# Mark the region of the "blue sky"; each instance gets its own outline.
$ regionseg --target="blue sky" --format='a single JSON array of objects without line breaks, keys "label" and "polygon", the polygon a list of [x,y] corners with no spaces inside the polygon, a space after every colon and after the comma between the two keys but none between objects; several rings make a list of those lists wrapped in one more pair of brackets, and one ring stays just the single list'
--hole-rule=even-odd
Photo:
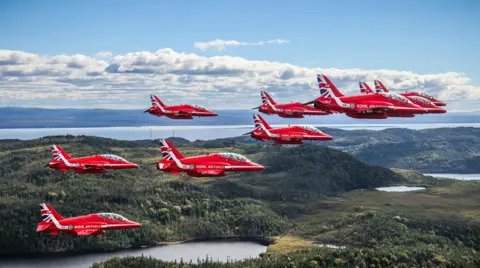
[{"label": "blue sky", "polygon": [[480,54],[477,50],[480,46],[480,1],[362,1],[132,1],[0,1],[0,44],[3,49],[22,50],[43,54],[74,53],[94,54],[99,51],[110,51],[116,54],[169,47],[181,52],[196,52],[192,46],[192,42],[213,40],[217,38],[248,41],[267,40],[279,38],[290,40],[290,45],[231,49],[228,54],[247,58],[286,62],[314,67],[351,68],[364,68],[368,69],[389,68],[410,70],[421,73],[454,71],[465,72],[478,82],[480,78]]},{"label": "blue sky", "polygon": [[[236,56],[251,60],[261,60],[286,63],[307,67],[347,69],[356,68],[368,70],[387,69],[425,74],[450,72],[465,73],[475,86],[480,84],[480,28],[480,1],[408,0],[390,1],[227,1],[25,1],[4,0],[0,2],[0,50],[19,50],[44,56],[52,56],[60,54],[81,54],[91,56],[100,51],[111,51],[114,56],[131,52],[146,51],[154,52],[162,48],[171,48],[177,52],[186,52],[208,57],[219,55]],[[201,51],[193,46],[194,42],[219,39],[255,42],[280,38],[291,42],[278,45],[228,47],[226,51],[220,52],[215,50]]]}]

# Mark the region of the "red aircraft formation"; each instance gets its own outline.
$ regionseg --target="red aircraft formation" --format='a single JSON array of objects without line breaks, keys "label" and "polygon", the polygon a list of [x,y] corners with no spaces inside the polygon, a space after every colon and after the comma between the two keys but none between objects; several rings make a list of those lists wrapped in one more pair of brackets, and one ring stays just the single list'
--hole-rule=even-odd
[{"label": "red aircraft formation", "polygon": [[[390,117],[413,117],[418,114],[437,113],[445,112],[440,108],[431,107],[430,104],[419,100],[414,101],[423,105],[419,105],[413,102],[408,98],[399,94],[388,92],[378,92],[374,94],[363,94],[351,96],[344,96],[329,79],[324,75],[317,75],[317,79],[320,91],[320,97],[305,104],[314,104],[315,108],[328,112],[335,111],[341,113],[345,113],[348,117],[363,119],[384,119]],[[368,93],[368,84],[360,82],[360,88],[362,93]]]},{"label": "red aircraft formation", "polygon": [[104,234],[104,230],[119,229],[125,229],[140,228],[141,224],[131,221],[120,215],[113,213],[99,213],[69,218],[64,218],[53,209],[50,205],[43,203],[40,204],[41,210],[42,220],[38,225],[36,231],[39,232],[47,232],[53,235],[57,235],[60,231],[72,236],[84,236]]},{"label": "red aircraft formation", "polygon": [[169,106],[164,105],[162,101],[158,97],[154,95],[150,95],[152,106],[148,109],[143,112],[147,113],[161,117],[162,116],[166,116],[172,119],[193,119],[193,117],[207,117],[218,116],[218,114],[211,111],[205,107],[200,105],[192,104],[184,104]]},{"label": "red aircraft formation", "polygon": [[[427,95],[424,93],[409,92],[407,93],[400,94],[408,99],[415,104],[425,109],[429,113],[446,113],[446,110],[437,106],[445,106],[445,103],[437,100],[432,97],[424,98],[426,97],[420,97],[420,95]],[[374,94],[375,92],[371,89],[367,83],[363,82],[359,82],[361,94]],[[376,92],[389,92],[383,84],[378,80],[374,80],[376,88]]]},{"label": "red aircraft formation", "polygon": [[253,115],[255,125],[255,129],[252,131],[245,134],[249,135],[255,139],[262,141],[266,141],[271,140],[278,144],[303,144],[305,140],[332,140],[333,138],[314,127],[309,125],[298,125],[286,127],[278,128],[272,128],[258,113]]},{"label": "red aircraft formation", "polygon": [[[415,97],[422,98],[426,99],[431,102],[436,106],[446,106],[446,103],[443,102],[438,100],[431,96],[423,92],[407,92],[399,94],[410,99],[416,99],[411,97]],[[379,92],[389,92],[389,91],[383,84],[380,80],[374,80],[375,86],[376,91]]]},{"label": "red aircraft formation", "polygon": [[[254,108],[267,115],[275,114],[284,118],[302,118],[306,115],[327,115],[337,113],[344,113],[348,116],[354,118],[382,119],[390,117],[413,117],[418,114],[443,113],[447,111],[439,107],[447,104],[421,92],[410,92],[399,94],[389,92],[379,80],[374,80],[376,91],[375,93],[366,82],[359,82],[361,95],[347,96],[343,95],[325,75],[318,74],[317,80],[320,91],[320,97],[310,102],[305,103],[295,102],[278,105],[266,91],[261,91],[262,105]],[[180,173],[185,173],[189,176],[196,177],[221,177],[226,176],[228,172],[260,171],[266,169],[261,165],[253,162],[241,155],[233,153],[218,153],[189,157],[184,157],[168,140],[160,139],[162,157],[157,164],[158,170],[176,175]],[[141,224],[131,221],[120,215],[113,213],[99,213],[69,218],[63,218],[49,204],[41,203],[42,221],[38,224],[37,232],[47,232],[53,235],[63,232],[73,236],[83,236],[104,234],[104,230],[140,228]],[[113,154],[105,154],[76,158],[71,158],[59,145],[51,145],[53,159],[46,166],[66,174],[69,169],[78,174],[93,173],[105,173],[109,169],[126,169],[137,168],[139,166]],[[255,129],[245,134],[263,142],[271,140],[278,144],[301,144],[309,140],[332,140],[333,138],[313,126],[305,125],[296,125],[287,127],[273,128],[258,114],[253,114]],[[167,106],[155,95],[151,95],[152,106],[144,112],[161,117],[165,116],[174,119],[193,119],[193,117],[204,117],[217,116],[217,114],[200,105],[187,104]]]},{"label": "red aircraft formation", "polygon": [[183,172],[193,177],[221,177],[226,176],[226,172],[259,171],[264,170],[264,167],[251,161],[245,157],[241,155],[233,153],[214,153],[207,155],[203,155],[191,157],[184,157],[169,141],[161,139],[162,158],[157,165],[157,169],[166,172],[168,172],[175,175],[181,172]]}]

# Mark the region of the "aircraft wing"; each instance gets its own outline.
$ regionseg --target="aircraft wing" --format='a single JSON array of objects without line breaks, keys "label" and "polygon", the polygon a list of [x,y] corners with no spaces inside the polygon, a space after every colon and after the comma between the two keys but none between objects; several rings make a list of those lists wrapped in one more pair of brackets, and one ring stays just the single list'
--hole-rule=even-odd
[{"label": "aircraft wing", "polygon": [[85,164],[83,165],[85,169],[97,169],[102,170],[104,169],[103,165],[97,164]]},{"label": "aircraft wing", "polygon": [[192,115],[192,111],[190,110],[188,111],[182,110],[178,111],[176,111],[175,110],[174,115],[181,116],[190,116]]},{"label": "aircraft wing", "polygon": [[385,111],[389,108],[386,106],[382,107],[377,107],[373,108],[367,107],[355,107],[355,111],[373,111],[378,112],[376,111],[383,112]]},{"label": "aircraft wing", "polygon": [[287,114],[303,114],[305,110],[303,109],[284,109],[284,113]]},{"label": "aircraft wing", "polygon": [[77,230],[75,231],[78,237],[79,236],[88,236],[94,234],[102,234],[104,233],[102,229],[98,228],[94,228],[96,229],[87,229]]},{"label": "aircraft wing", "polygon": [[196,115],[199,116],[204,115],[208,115],[211,113],[207,112],[202,112],[194,111],[190,114],[192,115]]},{"label": "aircraft wing", "polygon": [[[337,114],[338,112],[339,111],[328,109],[330,108],[327,108],[325,104],[321,102],[317,102],[318,106],[319,106],[318,109],[322,111],[326,112],[330,114]],[[304,105],[308,105],[306,102]]]},{"label": "aircraft wing", "polygon": [[223,169],[205,169],[201,168],[203,169],[197,169],[196,171],[201,174],[206,175],[219,175],[225,172],[224,171]]}]

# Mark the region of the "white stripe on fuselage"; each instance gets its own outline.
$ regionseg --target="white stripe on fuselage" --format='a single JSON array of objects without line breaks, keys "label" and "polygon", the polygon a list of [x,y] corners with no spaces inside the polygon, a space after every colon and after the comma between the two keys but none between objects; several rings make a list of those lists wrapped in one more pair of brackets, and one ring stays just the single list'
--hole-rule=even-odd
[{"label": "white stripe on fuselage", "polygon": [[[351,103],[345,103],[340,100],[340,98],[336,97],[333,93],[330,88],[327,88],[331,96],[331,98],[335,100],[338,105],[342,107],[347,108],[354,110],[356,106],[355,104]],[[398,106],[398,109],[397,107],[393,105],[394,106],[387,106],[371,107],[367,107],[373,109],[377,108],[381,108],[394,109],[392,110],[399,109],[414,110],[418,109],[422,109],[421,107],[417,108],[413,107],[410,107]]]}]

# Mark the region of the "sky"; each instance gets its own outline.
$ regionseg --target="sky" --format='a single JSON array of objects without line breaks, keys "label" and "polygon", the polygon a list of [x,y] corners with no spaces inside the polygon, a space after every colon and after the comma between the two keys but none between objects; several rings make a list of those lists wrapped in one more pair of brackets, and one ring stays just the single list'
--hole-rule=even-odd
[{"label": "sky", "polygon": [[108,108],[117,109],[144,108],[149,106],[149,94],[156,94],[168,104],[183,103],[197,103],[213,109],[244,109],[259,106],[261,89],[271,92],[278,102],[308,101],[317,97],[316,73],[325,73],[345,94],[358,94],[358,80],[372,83],[374,79],[381,79],[392,91],[421,90],[448,102],[450,111],[479,110],[480,98],[480,15],[480,2],[475,0],[446,1],[442,0],[362,1],[249,1],[110,1],[26,1],[2,0],[0,6],[0,106],[64,108]]}]

